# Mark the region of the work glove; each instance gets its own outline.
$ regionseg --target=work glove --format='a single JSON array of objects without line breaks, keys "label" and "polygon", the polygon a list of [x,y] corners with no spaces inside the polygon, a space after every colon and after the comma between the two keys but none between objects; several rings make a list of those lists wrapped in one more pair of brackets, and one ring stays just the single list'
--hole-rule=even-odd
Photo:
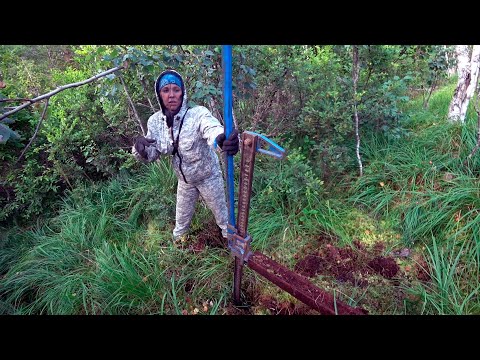
[{"label": "work glove", "polygon": [[234,155],[238,152],[239,148],[238,131],[235,129],[233,129],[228,138],[227,140],[226,137],[225,133],[222,133],[217,136],[216,141],[218,146],[225,152],[229,155]]},{"label": "work glove", "polygon": [[143,159],[148,160],[148,156],[147,154],[146,147],[147,147],[157,142],[153,139],[149,139],[142,136],[136,139],[134,144],[135,148],[138,153]]}]

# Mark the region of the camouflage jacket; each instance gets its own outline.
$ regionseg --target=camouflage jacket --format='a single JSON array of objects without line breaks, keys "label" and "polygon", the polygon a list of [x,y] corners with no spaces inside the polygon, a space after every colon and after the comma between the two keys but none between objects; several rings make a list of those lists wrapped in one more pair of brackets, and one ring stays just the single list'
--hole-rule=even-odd
[{"label": "camouflage jacket", "polygon": [[[178,178],[188,183],[193,184],[221,172],[218,157],[215,150],[220,151],[215,140],[218,135],[224,132],[223,126],[211,113],[205,106],[187,107],[187,95],[185,89],[181,109],[174,117],[173,126],[169,128],[166,121],[166,116],[161,109],[149,117],[147,124],[146,138],[157,140],[154,144],[146,148],[148,156],[147,162],[155,161],[162,155],[172,155],[174,148],[174,139],[178,141],[178,152],[172,156],[172,165]],[[133,146],[132,152],[138,160],[144,161]],[[160,100],[158,93],[155,91],[159,104]]]}]

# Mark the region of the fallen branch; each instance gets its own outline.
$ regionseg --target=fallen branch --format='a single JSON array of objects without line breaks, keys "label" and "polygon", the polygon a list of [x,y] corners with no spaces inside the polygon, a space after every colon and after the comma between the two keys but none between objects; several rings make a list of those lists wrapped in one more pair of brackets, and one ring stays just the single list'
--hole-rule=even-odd
[{"label": "fallen branch", "polygon": [[50,92],[39,96],[33,99],[28,100],[23,104],[1,115],[0,116],[0,120],[1,120],[12,114],[13,114],[35,103],[44,99],[48,99],[52,96],[66,89],[71,88],[77,87],[94,81],[100,78],[125,68],[126,66],[122,65],[103,72],[83,81],[78,82],[65,85],[61,86]]}]

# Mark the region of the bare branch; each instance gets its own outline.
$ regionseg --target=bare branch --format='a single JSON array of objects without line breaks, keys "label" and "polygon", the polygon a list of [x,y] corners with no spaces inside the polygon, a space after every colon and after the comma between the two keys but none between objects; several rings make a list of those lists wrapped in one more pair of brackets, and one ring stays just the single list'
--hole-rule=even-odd
[{"label": "bare branch", "polygon": [[34,133],[29,142],[24,149],[15,163],[16,164],[21,160],[27,150],[33,142],[36,137],[38,133],[43,120],[46,114],[49,103],[49,98],[47,98],[46,101],[41,117],[37,126]]},{"label": "bare branch", "polygon": [[232,112],[232,118],[234,126],[234,128],[238,129],[238,124],[233,111]]},{"label": "bare branch", "polygon": [[[136,105],[139,106],[150,109],[151,110],[152,110],[151,106],[147,105],[137,102]],[[157,110],[153,109],[155,113]]]},{"label": "bare branch", "polygon": [[224,124],[223,117],[218,109],[219,107],[217,102],[214,96],[213,95],[210,99],[210,104],[211,110],[214,116],[223,124]]},{"label": "bare branch", "polygon": [[132,109],[135,117],[142,131],[142,135],[144,136],[148,133],[147,132],[143,124],[142,123],[135,106],[130,96],[126,85],[124,81],[122,76],[119,76],[120,79],[124,88],[127,98]]},{"label": "bare branch", "polygon": [[30,99],[24,98],[18,98],[14,99],[0,99],[0,103],[3,102],[19,102],[30,101]]},{"label": "bare branch", "polygon": [[144,77],[140,76],[140,81],[145,92],[145,95],[150,105],[151,110],[155,113],[157,111],[154,107],[148,95],[148,91],[146,82]]},{"label": "bare branch", "polygon": [[39,96],[33,99],[29,100],[25,103],[17,107],[12,110],[0,115],[0,120],[1,120],[12,114],[17,112],[22,109],[44,99],[47,99],[61,91],[65,90],[69,88],[72,88],[87,84],[112,73],[125,68],[126,66],[122,65],[103,72],[83,81],[78,82],[65,85],[61,86],[50,92]]}]

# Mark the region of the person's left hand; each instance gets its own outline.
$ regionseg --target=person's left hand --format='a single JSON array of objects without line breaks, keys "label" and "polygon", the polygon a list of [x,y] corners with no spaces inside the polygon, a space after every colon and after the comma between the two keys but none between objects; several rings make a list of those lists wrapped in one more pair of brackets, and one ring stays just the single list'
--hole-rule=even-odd
[{"label": "person's left hand", "polygon": [[239,148],[238,131],[234,127],[227,140],[225,134],[223,133],[217,136],[217,143],[223,151],[224,151],[229,155],[234,155],[238,152]]},{"label": "person's left hand", "polygon": [[142,136],[141,136],[136,139],[134,144],[135,148],[139,154],[143,159],[148,160],[148,155],[146,149],[149,146],[155,143],[157,141],[153,139],[149,139]]}]

